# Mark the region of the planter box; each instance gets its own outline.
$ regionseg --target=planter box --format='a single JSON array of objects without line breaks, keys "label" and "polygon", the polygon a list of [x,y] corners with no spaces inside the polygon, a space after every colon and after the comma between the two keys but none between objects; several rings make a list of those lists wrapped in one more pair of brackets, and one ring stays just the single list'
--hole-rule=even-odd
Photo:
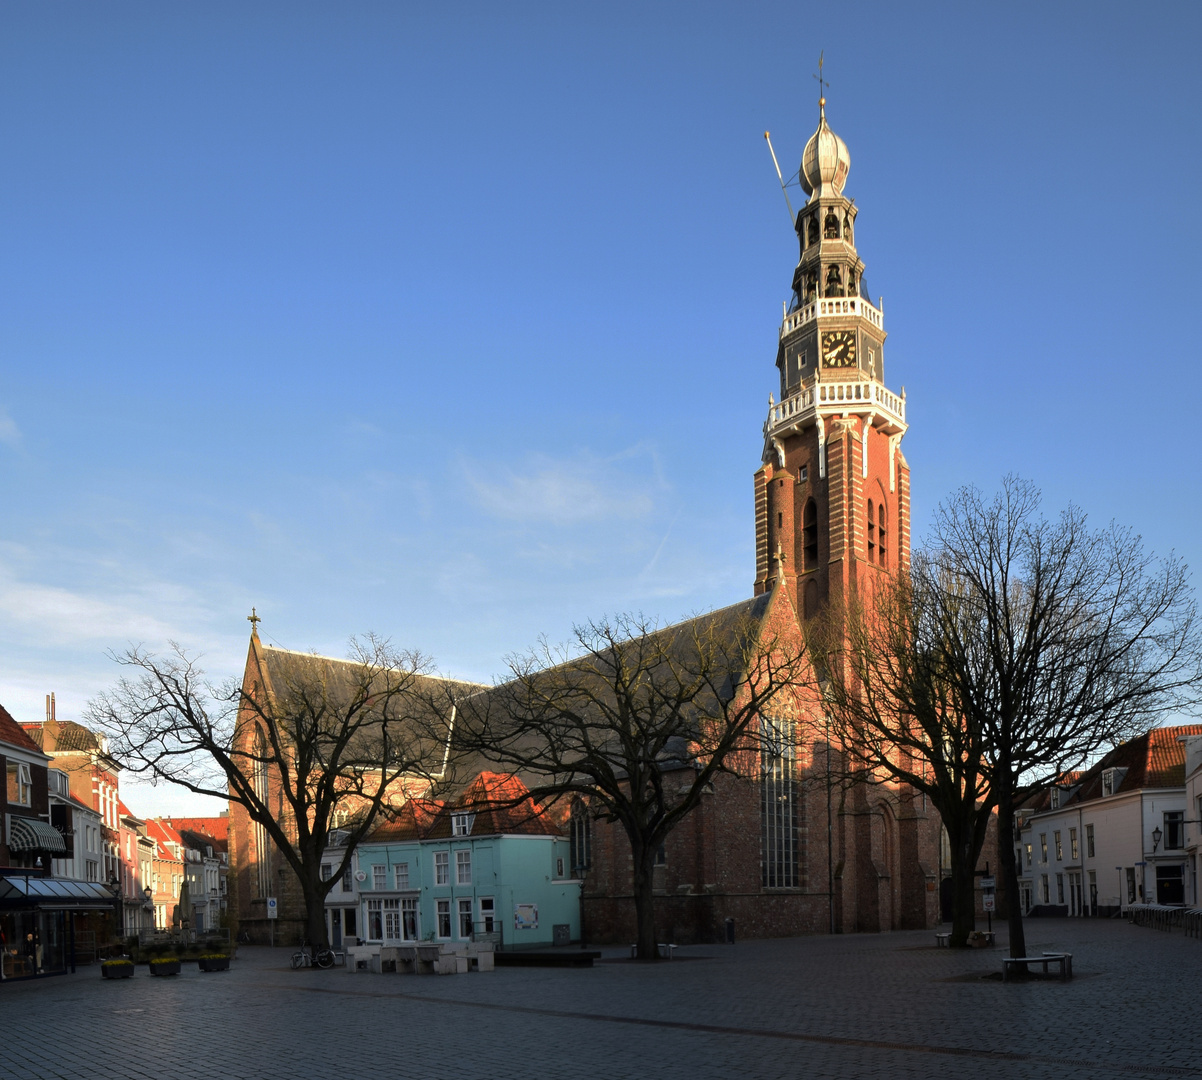
[{"label": "planter box", "polygon": [[161,976],[178,975],[181,971],[181,962],[177,959],[169,960],[151,961],[149,964],[151,974],[155,976]]},{"label": "planter box", "polygon": [[230,967],[230,958],[226,957],[221,959],[206,959],[202,958],[197,960],[200,971],[205,972],[228,971]]},{"label": "planter box", "polygon": [[134,971],[134,965],[130,964],[117,967],[109,967],[101,966],[101,973],[103,978],[108,979],[121,979],[133,977]]}]

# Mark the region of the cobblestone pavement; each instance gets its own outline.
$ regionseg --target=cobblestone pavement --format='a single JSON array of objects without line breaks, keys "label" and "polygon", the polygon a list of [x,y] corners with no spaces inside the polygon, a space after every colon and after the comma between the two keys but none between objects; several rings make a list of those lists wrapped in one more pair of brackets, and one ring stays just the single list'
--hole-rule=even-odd
[{"label": "cobblestone pavement", "polygon": [[1000,971],[1004,947],[973,952],[935,949],[931,932],[738,942],[735,946],[681,948],[675,961],[646,966],[622,960],[614,949],[593,969],[513,969],[443,978],[287,969],[288,950],[244,949],[229,973],[200,974],[193,965],[175,978],[152,978],[142,966],[132,980],[103,982],[94,966],[70,976],[0,985],[0,1080],[232,1077],[265,1080],[337,1076],[442,1079],[690,1077],[1056,1078],[1202,1076],[1202,943],[1113,921],[1034,920],[1027,925],[1028,951],[1065,950],[1074,953],[1074,981],[1005,984],[980,977]]}]

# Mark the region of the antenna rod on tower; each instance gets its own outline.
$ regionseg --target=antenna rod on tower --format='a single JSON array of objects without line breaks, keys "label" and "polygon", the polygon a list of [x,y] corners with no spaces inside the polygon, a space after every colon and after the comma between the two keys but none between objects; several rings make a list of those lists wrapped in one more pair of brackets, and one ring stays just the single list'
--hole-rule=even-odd
[{"label": "antenna rod on tower", "polygon": [[796,216],[792,208],[791,203],[787,194],[786,186],[770,139],[770,133],[765,131],[764,136],[769,148],[774,164],[789,213],[791,227],[796,228]]}]

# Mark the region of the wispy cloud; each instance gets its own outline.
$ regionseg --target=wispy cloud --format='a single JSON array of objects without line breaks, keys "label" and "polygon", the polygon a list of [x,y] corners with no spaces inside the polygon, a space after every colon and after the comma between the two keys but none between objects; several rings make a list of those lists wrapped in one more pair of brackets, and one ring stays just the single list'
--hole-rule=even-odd
[{"label": "wispy cloud", "polygon": [[464,462],[468,484],[484,510],[495,517],[509,520],[565,526],[612,519],[628,520],[648,517],[654,510],[655,492],[662,484],[653,453],[636,451],[605,459],[584,455],[565,461],[538,454],[521,467],[500,467],[480,462]]},{"label": "wispy cloud", "polygon": [[0,407],[0,442],[15,447],[20,441],[21,433],[16,423],[2,407]]}]

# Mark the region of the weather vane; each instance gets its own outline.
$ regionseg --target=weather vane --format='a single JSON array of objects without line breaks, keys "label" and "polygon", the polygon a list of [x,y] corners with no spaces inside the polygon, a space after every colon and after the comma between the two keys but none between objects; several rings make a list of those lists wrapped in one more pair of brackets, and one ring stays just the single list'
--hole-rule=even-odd
[{"label": "weather vane", "polygon": [[812,76],[819,82],[820,94],[819,102],[821,108],[825,103],[825,88],[829,88],[829,82],[825,81],[823,77],[824,51],[820,51],[819,65],[819,69],[818,73]]},{"label": "weather vane", "polygon": [[252,607],[252,614],[246,618],[252,623],[252,633],[257,633],[257,624],[263,620],[257,616],[255,607]]}]

